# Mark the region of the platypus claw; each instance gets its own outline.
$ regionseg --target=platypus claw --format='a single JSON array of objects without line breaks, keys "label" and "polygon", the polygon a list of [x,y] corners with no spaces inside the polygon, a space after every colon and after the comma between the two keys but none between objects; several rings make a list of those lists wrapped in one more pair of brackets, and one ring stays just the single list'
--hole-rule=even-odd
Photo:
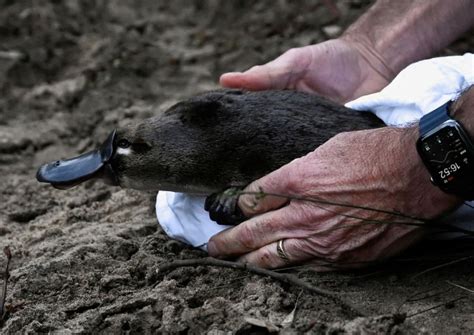
[{"label": "platypus claw", "polygon": [[239,192],[242,188],[231,187],[222,192],[218,193],[214,193],[210,195],[206,198],[205,205],[205,210],[209,212],[210,219],[222,225],[237,225],[242,222],[246,220],[246,218],[240,209],[237,204],[239,196]]}]

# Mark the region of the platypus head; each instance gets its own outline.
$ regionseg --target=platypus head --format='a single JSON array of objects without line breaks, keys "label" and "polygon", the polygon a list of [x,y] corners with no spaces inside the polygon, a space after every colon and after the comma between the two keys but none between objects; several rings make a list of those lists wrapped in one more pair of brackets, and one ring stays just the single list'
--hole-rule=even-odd
[{"label": "platypus head", "polygon": [[208,136],[202,136],[201,128],[197,129],[191,126],[183,126],[182,114],[176,112],[173,108],[181,108],[179,104],[155,117],[135,124],[131,124],[116,131],[114,142],[114,153],[108,164],[113,172],[117,184],[124,188],[131,188],[141,190],[185,192],[199,194],[209,194],[222,189],[215,172],[216,166],[210,163],[216,161],[213,156],[213,152],[205,140]]},{"label": "platypus head", "polygon": [[133,124],[113,131],[101,146],[95,150],[70,159],[55,161],[41,166],[37,172],[37,181],[49,183],[56,188],[65,189],[75,186],[85,181],[96,178],[103,179],[107,184],[142,190],[165,190],[207,194],[215,189],[199,186],[194,182],[197,169],[188,158],[196,150],[182,147],[184,139],[187,135],[179,133],[171,126],[160,127],[163,122],[150,119],[137,124]]},{"label": "platypus head", "polygon": [[[98,178],[103,179],[108,185],[119,185],[124,187],[137,188],[141,189],[146,183],[143,173],[143,168],[148,157],[147,153],[151,150],[151,145],[144,140],[142,136],[138,137],[134,134],[133,127],[129,127],[122,130],[116,130],[112,131],[100,147],[94,150],[76,157],[68,159],[55,161],[41,166],[37,172],[37,181],[49,183],[56,188],[65,189],[75,186],[87,180]],[[135,182],[134,181],[134,170],[136,171]]]}]

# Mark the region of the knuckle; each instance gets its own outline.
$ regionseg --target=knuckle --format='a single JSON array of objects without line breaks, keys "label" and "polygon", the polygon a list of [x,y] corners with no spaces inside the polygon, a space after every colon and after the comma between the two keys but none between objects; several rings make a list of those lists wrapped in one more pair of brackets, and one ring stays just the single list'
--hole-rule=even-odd
[{"label": "knuckle", "polygon": [[299,49],[301,48],[291,48],[285,52],[285,55],[289,57],[294,57],[298,55],[299,53]]},{"label": "knuckle", "polygon": [[253,229],[247,224],[242,224],[240,228],[239,237],[240,242],[242,246],[243,247],[247,250],[253,250],[255,247],[255,235]]},{"label": "knuckle", "polygon": [[347,143],[353,140],[354,132],[342,132],[337,134],[329,140],[332,144],[342,144]]},{"label": "knuckle", "polygon": [[298,239],[293,241],[293,243],[289,244],[286,250],[290,258],[294,257],[301,260],[305,260],[318,259],[322,258],[321,254],[314,244],[310,241],[306,239]]},{"label": "knuckle", "polygon": [[298,226],[306,231],[310,233],[314,233],[318,226],[318,224],[322,218],[320,210],[315,206],[311,203],[298,201],[293,201],[291,204],[293,211],[293,217],[296,222],[298,222]]},{"label": "knuckle", "polygon": [[264,242],[271,242],[265,236],[273,236],[278,235],[279,231],[283,230],[284,226],[283,226],[286,221],[285,218],[279,215],[278,216],[274,215],[260,215],[254,222],[253,229],[254,235],[260,237],[260,241]]},{"label": "knuckle", "polygon": [[310,248],[314,254],[319,256],[325,259],[328,259],[334,255],[334,251],[333,244],[329,239],[316,236],[309,239],[308,242],[310,244]]},{"label": "knuckle", "polygon": [[343,259],[343,254],[342,254],[338,252],[330,252],[326,257],[326,259],[332,263],[335,263],[339,265],[343,265],[344,261],[343,263],[344,257]]},{"label": "knuckle", "polygon": [[261,180],[257,183],[250,184],[244,191],[249,193],[242,195],[239,199],[239,206],[245,215],[249,216],[254,215],[260,213],[266,209],[266,203],[268,202],[268,198],[265,194],[266,190],[268,190],[267,184],[269,184],[269,178]]},{"label": "knuckle", "polygon": [[246,216],[249,216],[255,213],[258,204],[256,200],[254,195],[250,194],[240,195],[238,202],[238,204],[240,208]]},{"label": "knuckle", "polygon": [[259,66],[260,65],[255,65],[251,67],[247,70],[249,71],[252,71],[258,68]]},{"label": "knuckle", "polygon": [[283,184],[285,189],[281,191],[292,194],[298,192],[301,185],[301,181],[296,177],[295,173],[298,169],[297,161],[301,158],[297,158],[299,159],[293,161],[288,165],[285,166],[280,169],[278,177],[276,177],[274,183]]},{"label": "knuckle", "polygon": [[295,180],[291,179],[287,181],[286,191],[288,195],[297,196],[299,195],[299,192],[298,192],[301,185],[301,183]]},{"label": "knuckle", "polygon": [[304,258],[309,259],[338,264],[340,264],[344,261],[346,261],[347,255],[339,250],[330,239],[322,238],[317,238],[314,237],[306,239],[296,240],[292,243],[291,248],[286,248],[292,250],[294,257]]},{"label": "knuckle", "polygon": [[335,141],[339,140],[345,136],[345,133],[343,132],[341,132],[337,134],[332,137],[333,138],[329,140],[334,141]]},{"label": "knuckle", "polygon": [[214,253],[217,254],[222,254],[222,252],[226,250],[224,246],[226,245],[226,239],[221,237],[218,237],[214,236],[209,240],[208,245],[211,244],[212,244],[212,248]]}]

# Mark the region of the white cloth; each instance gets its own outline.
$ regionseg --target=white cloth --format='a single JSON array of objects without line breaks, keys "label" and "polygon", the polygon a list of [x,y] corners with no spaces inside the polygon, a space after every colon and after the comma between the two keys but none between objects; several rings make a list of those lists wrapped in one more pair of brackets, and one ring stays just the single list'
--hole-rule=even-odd
[{"label": "white cloth", "polygon": [[[418,120],[423,115],[428,113],[451,99],[455,98],[464,90],[474,84],[474,54],[469,53],[462,56],[455,56],[435,58],[414,63],[405,69],[386,87],[380,92],[364,96],[345,105],[356,110],[373,112],[389,126],[403,126]],[[207,242],[212,236],[229,227],[217,224],[209,219],[209,215],[204,209],[204,202],[205,198],[181,193],[165,192],[161,191],[157,197],[156,208],[158,221],[170,237],[206,250]],[[464,205],[455,212],[445,217],[444,221],[470,229],[474,229],[474,209]]]},{"label": "white cloth", "polygon": [[402,126],[418,120],[423,116],[451,99],[455,98],[464,90],[474,84],[474,54],[469,53],[462,56],[455,56],[435,58],[414,63],[399,73],[393,81],[380,92],[364,96],[346,104],[346,106],[357,110],[367,110],[373,112],[389,126]]},{"label": "white cloth", "polygon": [[225,229],[229,228],[229,226],[219,225],[215,222],[210,220],[208,212],[204,210],[204,205],[205,197],[181,193],[161,191],[157,194],[156,211],[158,221],[168,236],[172,238],[202,249],[206,250],[207,242],[212,236]]}]

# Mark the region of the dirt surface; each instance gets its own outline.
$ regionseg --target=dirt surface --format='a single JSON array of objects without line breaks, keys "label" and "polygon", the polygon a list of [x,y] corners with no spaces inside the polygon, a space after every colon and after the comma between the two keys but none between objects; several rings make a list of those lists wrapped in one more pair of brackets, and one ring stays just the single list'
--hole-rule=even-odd
[{"label": "dirt surface", "polygon": [[[279,329],[285,333],[474,333],[474,295],[447,282],[474,289],[472,251],[472,244],[439,242],[426,243],[386,264],[355,272],[318,274],[305,267],[288,270],[308,282],[338,292],[368,316],[358,317],[334,301],[267,278],[235,270],[201,266],[177,269],[168,273],[156,273],[162,263],[178,259],[205,257],[204,253],[169,239],[158,226],[154,212],[154,195],[105,186],[99,182],[89,182],[67,191],[59,191],[35,181],[36,168],[44,162],[75,155],[96,147],[114,127],[151,116],[153,112],[199,92],[216,88],[219,74],[231,70],[240,70],[270,60],[289,48],[322,41],[336,35],[368,6],[364,1],[336,1],[340,15],[321,1],[183,1],[16,1],[0,0],[0,247],[11,246],[13,254],[7,299],[7,311],[0,332],[6,334],[50,332],[57,333],[157,333],[264,333],[270,329]],[[457,54],[473,49],[473,39],[467,35],[441,54]],[[462,261],[415,277],[422,270],[457,259]],[[292,322],[282,322],[296,308]],[[0,271],[7,259],[0,254]]]}]

